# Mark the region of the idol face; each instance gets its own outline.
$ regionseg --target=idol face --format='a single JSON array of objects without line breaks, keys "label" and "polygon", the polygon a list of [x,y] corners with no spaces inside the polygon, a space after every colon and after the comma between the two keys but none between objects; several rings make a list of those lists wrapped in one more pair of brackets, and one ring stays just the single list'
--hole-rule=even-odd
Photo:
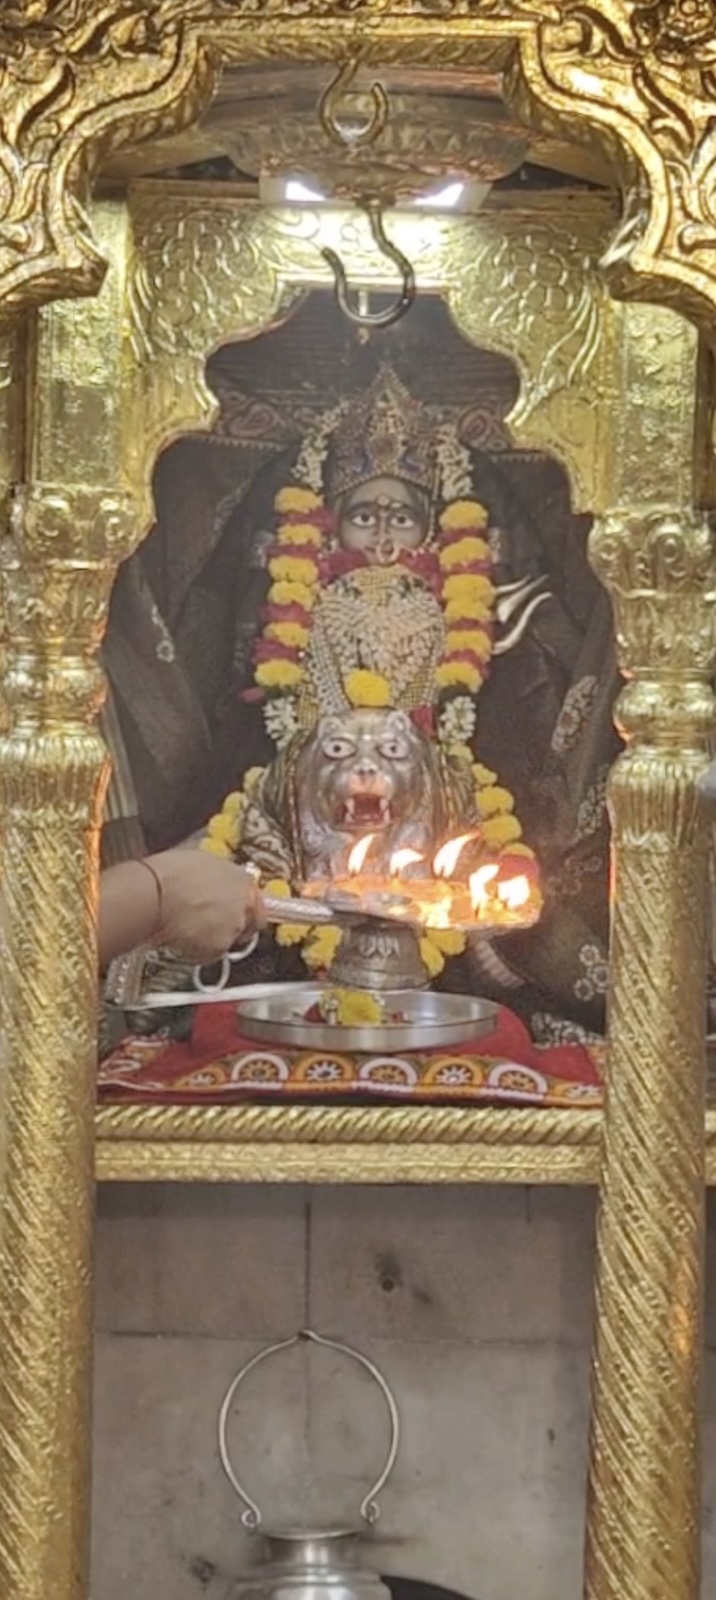
[{"label": "idol face", "polygon": [[339,542],[344,549],[364,555],[370,565],[385,565],[398,559],[403,551],[415,551],[422,545],[428,533],[429,515],[425,497],[420,490],[397,478],[375,478],[351,490],[343,497],[339,511],[338,534]]}]

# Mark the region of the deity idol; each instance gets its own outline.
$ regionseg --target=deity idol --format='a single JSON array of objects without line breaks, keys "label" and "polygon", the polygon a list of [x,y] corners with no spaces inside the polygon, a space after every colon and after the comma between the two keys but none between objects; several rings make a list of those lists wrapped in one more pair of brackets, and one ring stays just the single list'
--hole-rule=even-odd
[{"label": "deity idol", "polygon": [[[345,872],[351,848],[362,835],[372,835],[372,868],[384,874],[394,850],[408,848],[421,858],[410,871],[424,874],[438,846],[451,834],[473,833],[471,865],[508,854],[525,868],[533,853],[524,842],[511,795],[475,757],[476,705],[495,648],[496,600],[487,512],[471,496],[470,461],[452,426],[437,426],[387,367],[364,394],[328,415],[305,443],[290,482],[276,496],[277,528],[267,556],[270,585],[254,652],[254,684],[245,697],[259,702],[277,755],[264,769],[252,770],[210,823],[201,847],[255,864],[269,892],[280,895]],[[328,968],[340,938],[339,929],[307,930],[287,925],[276,931],[280,946],[301,942],[304,960],[314,971]],[[420,942],[427,976],[434,977],[465,942],[455,930],[432,930]],[[524,618],[540,600],[532,584],[526,586]],[[513,633],[518,596],[510,597]]]}]

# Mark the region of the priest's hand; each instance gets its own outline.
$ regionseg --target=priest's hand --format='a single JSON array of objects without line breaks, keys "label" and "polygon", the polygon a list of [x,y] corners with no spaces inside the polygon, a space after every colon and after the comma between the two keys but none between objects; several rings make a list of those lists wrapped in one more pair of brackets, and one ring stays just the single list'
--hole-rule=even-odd
[{"label": "priest's hand", "polygon": [[208,963],[249,938],[265,923],[261,899],[253,877],[235,863],[189,846],[164,852],[139,861],[125,862],[102,874],[100,885],[99,931],[99,962],[103,971],[115,957],[146,943],[168,946],[178,955],[194,963]]}]

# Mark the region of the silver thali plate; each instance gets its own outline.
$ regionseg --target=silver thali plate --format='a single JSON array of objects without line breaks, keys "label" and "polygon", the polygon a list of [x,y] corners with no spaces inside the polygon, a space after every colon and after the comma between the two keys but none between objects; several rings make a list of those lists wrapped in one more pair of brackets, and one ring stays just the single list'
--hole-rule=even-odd
[{"label": "silver thali plate", "polygon": [[[297,985],[292,990],[290,986],[277,985],[273,993],[268,985],[263,994],[249,997],[238,1005],[241,1033],[262,1042],[320,1049],[343,1049],[361,1053],[388,1052],[413,1049],[426,1050],[459,1044],[492,1032],[496,1025],[498,1009],[496,1004],[476,997],[426,991],[402,991],[382,992],[379,997],[387,1016],[380,1023],[345,1026],[335,1023],[306,1021],[305,1014],[326,995],[326,986]],[[401,1014],[401,1021],[389,1021],[390,1012]]]}]

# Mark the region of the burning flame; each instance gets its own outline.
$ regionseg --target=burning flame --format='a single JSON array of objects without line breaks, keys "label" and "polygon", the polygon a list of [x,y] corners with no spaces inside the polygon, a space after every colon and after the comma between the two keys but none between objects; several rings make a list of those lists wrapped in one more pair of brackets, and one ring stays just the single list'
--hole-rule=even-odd
[{"label": "burning flame", "polygon": [[433,866],[434,874],[439,877],[449,877],[454,873],[460,855],[465,846],[475,837],[474,831],[447,841],[438,851],[434,859]]},{"label": "burning flame", "polygon": [[424,878],[400,877],[411,867],[427,860],[425,855],[409,846],[396,850],[390,855],[387,876],[378,869],[365,868],[377,835],[371,832],[359,838],[349,852],[346,877],[336,880],[351,892],[372,894],[381,889],[386,898],[397,893],[400,879],[400,893],[413,916],[426,928],[466,927],[473,919],[476,925],[506,927],[521,924],[526,910],[539,911],[540,899],[526,870],[509,878],[507,863],[499,860],[488,861],[460,880],[454,876],[461,853],[469,842],[479,836],[474,831],[446,841],[436,854],[431,874]]},{"label": "burning flame", "polygon": [[390,857],[389,872],[391,877],[398,876],[409,866],[425,860],[423,854],[409,847],[405,847],[395,851]]},{"label": "burning flame", "polygon": [[487,863],[471,874],[469,881],[470,893],[473,911],[476,912],[487,904],[489,900],[487,885],[497,877],[499,869],[495,863]]},{"label": "burning flame", "polygon": [[520,875],[498,886],[497,891],[498,896],[505,906],[512,910],[516,910],[527,903],[530,897],[530,883],[526,875]]},{"label": "burning flame", "polygon": [[358,840],[351,850],[348,859],[347,867],[349,875],[355,876],[361,873],[367,856],[375,837],[374,833],[369,833]]}]

